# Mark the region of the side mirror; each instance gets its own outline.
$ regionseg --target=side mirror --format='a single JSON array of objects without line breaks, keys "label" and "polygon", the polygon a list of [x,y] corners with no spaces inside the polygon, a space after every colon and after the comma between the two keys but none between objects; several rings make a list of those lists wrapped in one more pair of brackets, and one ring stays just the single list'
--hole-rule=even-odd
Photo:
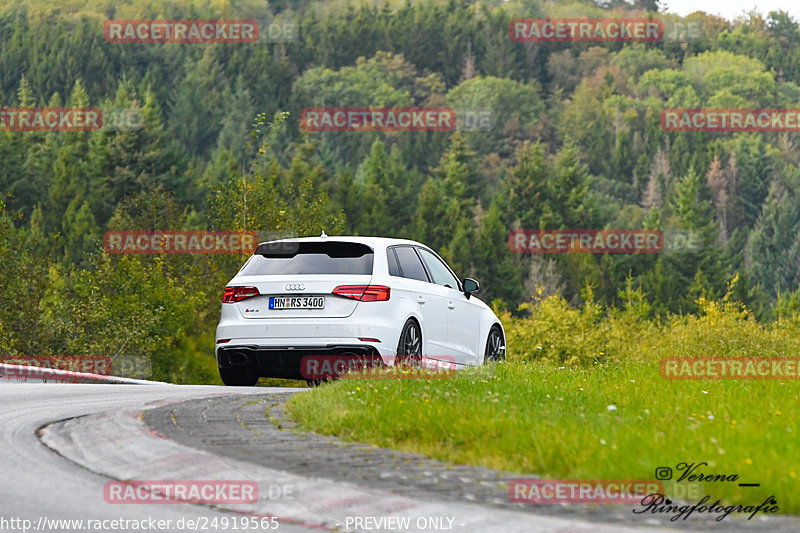
[{"label": "side mirror", "polygon": [[464,292],[467,299],[469,299],[472,293],[477,292],[480,288],[479,284],[476,280],[469,278],[465,278],[463,282]]}]

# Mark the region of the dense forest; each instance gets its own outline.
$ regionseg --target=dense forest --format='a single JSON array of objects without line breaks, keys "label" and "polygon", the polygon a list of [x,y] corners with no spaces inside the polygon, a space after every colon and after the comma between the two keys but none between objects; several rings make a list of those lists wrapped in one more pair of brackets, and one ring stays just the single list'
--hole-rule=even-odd
[{"label": "dense forest", "polygon": [[[213,334],[224,285],[244,261],[240,256],[121,256],[104,253],[102,242],[106,230],[242,229],[303,235],[350,234],[413,238],[436,248],[458,273],[481,281],[480,297],[498,309],[524,314],[526,304],[559,292],[576,306],[588,297],[614,308],[636,291],[647,303],[651,318],[696,312],[699,297],[720,298],[738,274],[733,296],[766,321],[800,306],[800,156],[797,133],[665,133],[658,118],[665,108],[800,108],[800,26],[785,13],[751,14],[733,22],[696,12],[683,21],[701,29],[690,38],[650,43],[524,43],[509,38],[509,23],[516,18],[575,17],[658,17],[658,2],[429,1],[228,1],[151,3],[139,0],[48,3],[1,0],[0,5],[0,107],[85,107],[135,109],[141,116],[139,127],[89,131],[23,132],[0,128],[0,276],[5,295],[0,311],[0,338],[6,354],[128,354],[152,356],[156,377],[181,381],[213,379]],[[508,233],[516,229],[596,228],[681,229],[702,235],[702,249],[688,253],[628,254],[515,254],[508,246]],[[324,107],[438,107],[491,112],[492,127],[483,131],[311,132],[299,125],[303,108]],[[103,25],[108,19],[214,19],[279,20],[297,30],[279,42],[196,44],[115,44],[104,38]]]}]

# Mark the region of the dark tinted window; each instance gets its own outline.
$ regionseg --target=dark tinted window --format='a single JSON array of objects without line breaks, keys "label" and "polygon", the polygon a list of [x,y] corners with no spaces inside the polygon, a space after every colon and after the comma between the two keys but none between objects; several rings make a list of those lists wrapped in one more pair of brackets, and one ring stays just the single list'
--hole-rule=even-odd
[{"label": "dark tinted window", "polygon": [[388,271],[391,276],[401,276],[399,267],[396,256],[393,249],[387,249],[387,253]]},{"label": "dark tinted window", "polygon": [[368,275],[372,274],[374,254],[372,249],[364,244],[333,241],[329,242],[305,242],[265,243],[260,245],[251,259],[245,265],[239,275],[246,276],[256,275],[335,274],[355,274]]},{"label": "dark tinted window", "polygon": [[441,285],[448,286],[453,289],[459,289],[459,284],[457,280],[444,263],[439,258],[429,251],[419,247],[418,251],[428,269],[434,283]]},{"label": "dark tinted window", "polygon": [[394,248],[397,256],[403,277],[428,282],[429,280],[422,264],[419,258],[413,248],[405,246]]}]

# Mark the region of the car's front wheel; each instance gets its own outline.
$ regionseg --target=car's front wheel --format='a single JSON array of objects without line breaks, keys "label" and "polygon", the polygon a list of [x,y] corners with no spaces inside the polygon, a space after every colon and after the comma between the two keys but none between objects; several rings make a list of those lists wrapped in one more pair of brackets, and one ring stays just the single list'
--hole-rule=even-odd
[{"label": "car's front wheel", "polygon": [[484,359],[484,363],[501,361],[505,359],[505,340],[501,329],[495,324],[490,330],[487,340]]},{"label": "car's front wheel", "polygon": [[258,374],[250,368],[246,366],[231,366],[233,367],[219,368],[220,376],[223,382],[227,386],[255,386],[259,378]]}]

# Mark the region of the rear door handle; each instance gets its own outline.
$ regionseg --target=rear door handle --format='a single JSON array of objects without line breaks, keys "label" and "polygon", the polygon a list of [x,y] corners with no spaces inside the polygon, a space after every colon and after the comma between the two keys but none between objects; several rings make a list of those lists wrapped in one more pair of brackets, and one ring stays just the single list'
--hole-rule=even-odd
[{"label": "rear door handle", "polygon": [[425,301],[424,297],[420,296],[418,296],[418,303],[423,304],[425,303]]},{"label": "rear door handle", "polygon": [[448,308],[452,310],[453,309],[455,309],[455,305],[452,301],[448,301]]}]

